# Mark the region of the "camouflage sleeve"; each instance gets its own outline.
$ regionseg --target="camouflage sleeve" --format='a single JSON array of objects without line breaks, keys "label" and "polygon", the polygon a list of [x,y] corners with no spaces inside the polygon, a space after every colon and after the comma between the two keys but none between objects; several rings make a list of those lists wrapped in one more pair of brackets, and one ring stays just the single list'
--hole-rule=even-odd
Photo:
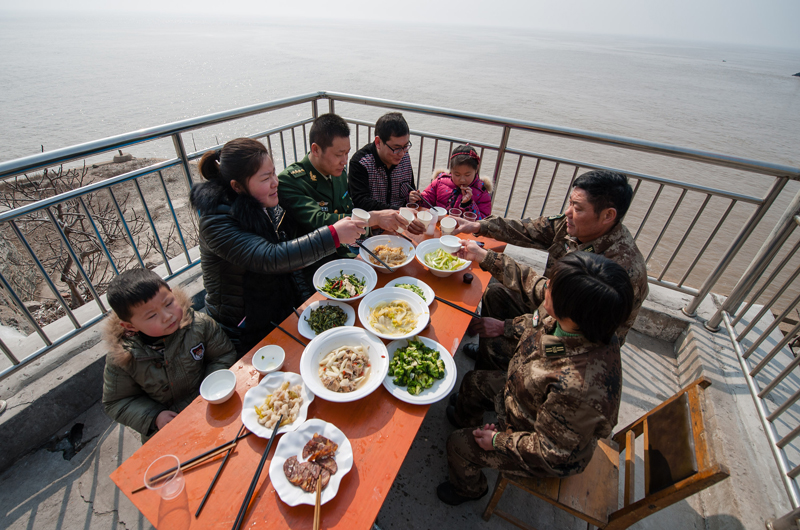
[{"label": "camouflage sleeve", "polygon": [[584,400],[570,393],[551,391],[544,404],[538,409],[534,432],[501,432],[495,438],[495,449],[515,459],[529,467],[542,469],[551,473],[568,463],[573,455],[593,442],[598,423],[609,422],[599,411]]},{"label": "camouflage sleeve", "polygon": [[555,234],[551,220],[547,217],[541,217],[534,219],[513,219],[490,216],[480,222],[480,228],[479,235],[485,236],[517,246],[542,250],[548,250],[554,242]]},{"label": "camouflage sleeve", "polygon": [[120,367],[107,361],[104,372],[104,381],[102,402],[105,413],[113,420],[130,427],[144,435],[147,435],[156,418],[161,411],[168,410],[166,406],[154,400],[147,395],[142,387],[126,372]]},{"label": "camouflage sleeve", "polygon": [[206,362],[205,371],[205,377],[215,371],[228,368],[236,362],[237,358],[237,353],[233,345],[228,337],[217,324],[214,320],[202,313],[195,313],[195,318],[198,319],[200,324],[204,326],[203,335],[208,346],[205,353],[204,358]]},{"label": "camouflage sleeve", "polygon": [[506,287],[521,294],[530,307],[538,307],[544,299],[544,285],[546,278],[537,274],[535,270],[525,265],[521,265],[508,255],[488,250],[485,258],[480,264],[481,269],[491,273],[493,277],[499,281]]}]

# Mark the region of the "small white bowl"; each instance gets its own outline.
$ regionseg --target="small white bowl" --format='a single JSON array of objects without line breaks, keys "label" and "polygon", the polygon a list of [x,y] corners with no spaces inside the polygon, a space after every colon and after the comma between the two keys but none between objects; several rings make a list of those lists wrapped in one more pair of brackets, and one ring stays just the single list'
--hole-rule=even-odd
[{"label": "small white bowl", "polygon": [[[425,329],[428,324],[430,316],[430,312],[426,302],[416,294],[406,289],[393,287],[385,287],[387,288],[378,289],[369,294],[360,304],[358,310],[358,316],[361,323],[367,331],[379,337],[389,340],[401,339],[415,336]],[[369,323],[369,317],[373,308],[382,302],[390,302],[400,300],[407,302],[417,317],[416,327],[407,333],[402,335],[390,335],[379,331],[373,328]]]},{"label": "small white bowl", "polygon": [[236,375],[230,370],[218,370],[208,375],[202,382],[200,388],[200,394],[209,404],[217,404],[225,402],[232,396],[235,391],[236,385]]},{"label": "small white bowl", "polygon": [[431,239],[421,242],[416,249],[416,258],[418,262],[427,268],[434,276],[441,277],[446,277],[458,272],[460,272],[468,268],[472,262],[465,260],[462,266],[455,270],[450,271],[446,271],[433,268],[424,261],[426,254],[434,252],[439,248],[443,248],[439,239]]},{"label": "small white bowl", "polygon": [[[406,260],[399,264],[389,266],[395,271],[413,261],[415,253],[415,247],[407,240],[399,236],[391,235],[380,235],[368,238],[361,245],[374,252],[376,247],[382,245],[393,247],[401,247],[406,255]],[[377,271],[388,274],[389,272],[384,266],[378,263],[373,263],[371,257],[362,247],[359,251],[359,255],[362,260],[376,269]]]},{"label": "small white bowl", "polygon": [[439,240],[441,247],[450,254],[454,254],[461,249],[461,241],[458,237],[451,235],[444,235]]},{"label": "small white bowl", "polygon": [[[360,260],[350,259],[339,259],[325,264],[318,269],[313,277],[313,283],[318,292],[329,299],[347,302],[360,299],[374,289],[377,283],[377,274],[372,266]],[[358,277],[366,280],[364,291],[360,295],[349,298],[336,298],[323,291],[321,287],[325,285],[325,279],[328,277],[338,277],[341,271],[347,274],[354,274]]]},{"label": "small white bowl", "polygon": [[430,209],[435,212],[437,215],[440,220],[449,214],[445,208],[436,206]]},{"label": "small white bowl", "polygon": [[267,345],[256,351],[251,361],[253,366],[262,376],[278,370],[283,366],[285,359],[285,351],[279,345]]},{"label": "small white bowl", "polygon": [[454,218],[450,217],[444,217],[440,223],[441,231],[443,235],[451,234],[454,230],[457,224]]}]

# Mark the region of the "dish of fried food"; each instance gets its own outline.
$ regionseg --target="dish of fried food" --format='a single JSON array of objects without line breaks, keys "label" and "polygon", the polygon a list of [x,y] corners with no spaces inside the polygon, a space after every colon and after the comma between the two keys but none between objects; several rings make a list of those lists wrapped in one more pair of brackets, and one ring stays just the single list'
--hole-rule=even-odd
[{"label": "dish of fried food", "polygon": [[[407,258],[407,256],[401,247],[393,247],[386,245],[378,245],[371,251],[389,266],[399,265],[405,262]],[[376,265],[380,264],[374,257],[369,256],[370,261]]]},{"label": "dish of fried food", "polygon": [[289,482],[309,493],[315,491],[317,479],[321,476],[321,489],[325,489],[331,478],[338,470],[334,456],[338,448],[337,444],[315,432],[311,440],[307,442],[302,451],[302,457],[306,462],[300,462],[297,456],[292,456],[286,460],[283,466],[284,474]]}]

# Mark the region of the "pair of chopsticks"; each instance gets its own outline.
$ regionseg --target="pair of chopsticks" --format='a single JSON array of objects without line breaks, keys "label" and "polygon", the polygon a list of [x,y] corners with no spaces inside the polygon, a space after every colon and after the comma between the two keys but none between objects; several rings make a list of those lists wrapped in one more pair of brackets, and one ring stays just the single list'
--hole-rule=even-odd
[{"label": "pair of chopsticks", "polygon": [[316,492],[315,509],[313,521],[313,530],[319,530],[320,526],[321,506],[321,483],[322,475],[318,476],[316,487]]},{"label": "pair of chopsticks", "polygon": [[248,509],[254,493],[263,468],[282,421],[284,416],[282,414],[276,423],[269,441],[254,475],[233,526],[231,530],[239,530],[244,522],[247,510]]},{"label": "pair of chopsticks", "polygon": [[356,241],[357,245],[367,252],[371,256],[374,258],[382,265],[386,268],[388,272],[393,273],[395,270],[392,268],[382,260],[368,248],[360,242]]},{"label": "pair of chopsticks", "polygon": [[441,298],[435,295],[434,298],[439,301],[456,309],[463,312],[476,318],[482,318],[482,316],[477,313],[462,307],[458,305]]},{"label": "pair of chopsticks", "polygon": [[[220,445],[190,459],[180,464],[180,469],[186,471],[200,465],[226,451],[233,448],[239,440],[248,436],[253,433],[249,432],[238,436],[230,441]],[[169,478],[177,472],[178,468],[171,468],[151,478],[151,482]],[[133,494],[146,489],[146,486],[141,486],[130,492]]]},{"label": "pair of chopsticks", "polygon": [[195,518],[199,517],[199,515],[203,508],[226,463],[231,454],[235,448],[240,436],[245,431],[246,427],[242,425],[233,443],[228,450],[217,471],[204,496],[195,514]]},{"label": "pair of chopsticks", "polygon": [[[416,188],[412,185],[407,182],[405,182],[401,185],[401,189],[406,189],[406,186],[409,190],[409,194],[410,192],[411,191],[416,191]],[[428,208],[433,208],[434,206],[429,202],[420,193],[421,197],[422,201],[423,201],[427,204]]]},{"label": "pair of chopsticks", "polygon": [[307,344],[299,339],[295,336],[287,331],[279,325],[273,321],[269,323],[293,339],[305,348]]}]

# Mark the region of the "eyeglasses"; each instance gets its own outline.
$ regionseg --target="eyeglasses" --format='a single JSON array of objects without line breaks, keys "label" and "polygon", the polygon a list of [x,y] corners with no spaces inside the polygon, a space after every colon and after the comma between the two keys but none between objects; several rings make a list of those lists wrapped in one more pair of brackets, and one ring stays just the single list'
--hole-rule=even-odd
[{"label": "eyeglasses", "polygon": [[401,147],[393,148],[392,147],[385,143],[384,144],[388,150],[389,149],[393,154],[399,154],[402,152],[404,153],[409,151],[413,144],[409,141],[407,144]]}]

